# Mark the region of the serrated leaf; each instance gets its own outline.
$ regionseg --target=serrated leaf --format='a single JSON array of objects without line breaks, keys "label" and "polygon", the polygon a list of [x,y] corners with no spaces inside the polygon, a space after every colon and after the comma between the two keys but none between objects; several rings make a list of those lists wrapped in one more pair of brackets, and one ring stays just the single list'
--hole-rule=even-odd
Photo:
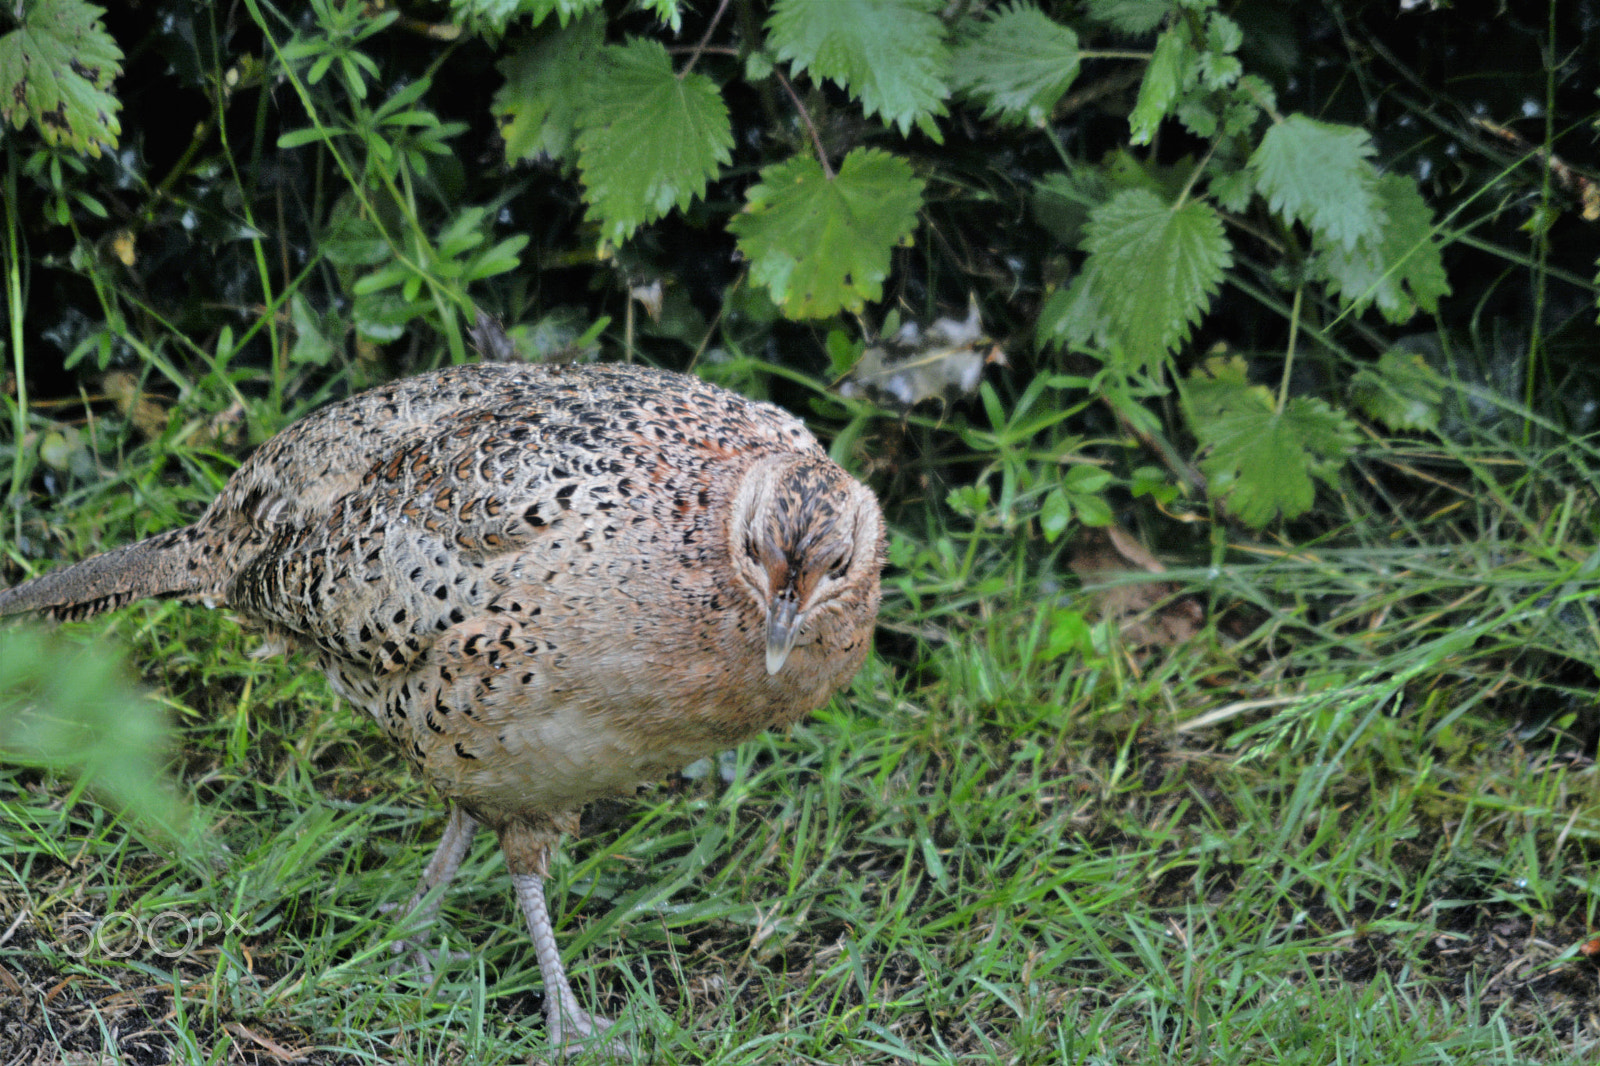
[{"label": "serrated leaf", "polygon": [[944,7],[940,0],[778,0],[768,21],[768,46],[776,50],[778,60],[790,62],[796,71],[809,72],[813,78],[831,80],[843,87],[868,115],[877,115],[906,135],[913,123],[929,130],[931,117],[944,114],[945,74],[950,65],[944,25],[937,13]]},{"label": "serrated leaf", "polygon": [[1213,52],[1202,52],[1198,58],[1198,82],[1208,90],[1217,91],[1226,89],[1239,79],[1243,72],[1242,63],[1237,57]]},{"label": "serrated leaf", "polygon": [[1352,248],[1323,247],[1312,263],[1312,275],[1327,280],[1329,288],[1358,312],[1375,303],[1384,318],[1395,325],[1408,321],[1419,307],[1430,313],[1436,311],[1439,298],[1451,292],[1432,227],[1432,213],[1411,177],[1390,173],[1379,177],[1376,190],[1386,219],[1378,237],[1362,239]]},{"label": "serrated leaf", "polygon": [[664,26],[673,33],[677,33],[681,28],[681,9],[678,0],[642,0],[642,6],[653,13]]},{"label": "serrated leaf", "polygon": [[584,98],[583,91],[597,66],[604,39],[605,21],[600,17],[587,17],[522,47],[496,64],[506,81],[495,94],[491,108],[505,143],[506,159],[511,162],[546,157],[557,160],[568,160]]},{"label": "serrated leaf", "polygon": [[361,217],[348,202],[341,202],[335,209],[323,238],[324,255],[337,266],[348,267],[373,266],[391,259],[393,252],[379,227],[369,219]]},{"label": "serrated leaf", "polygon": [[1036,340],[1039,345],[1064,344],[1070,346],[1086,346],[1096,338],[1108,335],[1111,323],[1094,288],[1095,278],[1089,271],[1080,271],[1066,287],[1055,290],[1045,301],[1036,324]]},{"label": "serrated leaf", "polygon": [[102,146],[115,148],[120,132],[120,101],[107,91],[121,71],[122,52],[99,21],[104,9],[76,0],[22,0],[16,12],[21,22],[18,28],[0,37],[0,120],[20,129],[31,119],[45,142],[99,158]]},{"label": "serrated leaf", "polygon": [[1210,422],[1240,410],[1271,410],[1274,406],[1273,394],[1266,387],[1249,384],[1248,365],[1240,355],[1207,357],[1189,376],[1182,391],[1184,404],[1190,415],[1192,423]]},{"label": "serrated leaf", "polygon": [[1173,0],[1088,0],[1085,11],[1090,19],[1110,25],[1122,33],[1132,35],[1143,35],[1154,31],[1174,8]]},{"label": "serrated leaf", "polygon": [[867,300],[879,300],[892,249],[911,234],[921,202],[923,184],[905,160],[880,150],[859,148],[848,154],[835,177],[828,178],[814,159],[802,156],[763,169],[760,182],[749,191],[746,208],[728,223],[750,265],[752,279],[767,287],[787,318],[825,317],[841,310],[859,310]]},{"label": "serrated leaf", "polygon": [[1247,170],[1231,170],[1213,173],[1210,177],[1206,192],[1223,210],[1237,213],[1243,211],[1249,204],[1254,192],[1253,182]]},{"label": "serrated leaf", "polygon": [[1359,241],[1378,239],[1385,215],[1377,191],[1377,173],[1368,159],[1376,152],[1368,133],[1360,128],[1321,122],[1295,113],[1269,128],[1249,160],[1259,189],[1273,211],[1306,225],[1315,235],[1352,250]]},{"label": "serrated leaf", "polygon": [[1208,18],[1206,24],[1206,40],[1208,50],[1218,54],[1230,54],[1238,50],[1243,41],[1243,34],[1237,22],[1227,16],[1214,11]]},{"label": "serrated leaf", "polygon": [[1104,176],[1099,168],[1082,167],[1071,171],[1047,174],[1035,184],[1030,203],[1033,214],[1039,224],[1064,246],[1073,247],[1078,245],[1090,210],[1108,197]]},{"label": "serrated leaf", "polygon": [[1175,116],[1180,123],[1194,135],[1203,139],[1209,139],[1214,136],[1219,124],[1217,113],[1212,104],[1211,98],[1190,96],[1181,101],[1176,108]]},{"label": "serrated leaf", "polygon": [[1031,5],[1021,1],[997,10],[972,37],[960,45],[954,53],[952,75],[954,87],[985,106],[984,117],[1002,116],[1010,122],[1041,125],[1077,76],[1080,61],[1078,39],[1072,30],[1055,22]]},{"label": "serrated leaf", "polygon": [[526,16],[532,25],[537,26],[552,14],[556,16],[560,25],[565,26],[574,19],[601,7],[603,0],[451,0],[451,10],[455,21],[479,31],[487,30],[497,35],[503,35],[512,20]]},{"label": "serrated leaf", "polygon": [[1153,366],[1173,347],[1184,340],[1207,308],[1231,262],[1231,248],[1214,208],[1194,200],[1170,208],[1148,189],[1126,189],[1092,212],[1083,245],[1090,253],[1081,283],[1075,282],[1080,298],[1089,297],[1099,322],[1093,332],[1102,343],[1119,344],[1124,354],[1138,365]]},{"label": "serrated leaf", "polygon": [[1318,398],[1296,397],[1279,412],[1268,392],[1243,380],[1243,360],[1213,360],[1196,372],[1185,388],[1185,406],[1202,455],[1199,466],[1208,479],[1208,494],[1221,501],[1226,510],[1250,526],[1260,528],[1279,516],[1293,518],[1309,510],[1315,499],[1314,477],[1332,484],[1357,438],[1349,419]]},{"label": "serrated leaf", "polygon": [[405,298],[391,289],[355,297],[351,306],[352,318],[358,333],[369,340],[380,343],[390,343],[400,338],[411,320],[429,309],[428,305],[420,305]]},{"label": "serrated leaf", "polygon": [[580,174],[591,216],[600,222],[604,237],[616,243],[626,239],[640,226],[698,198],[721,167],[731,159],[732,137],[728,111],[716,84],[699,72],[676,77],[664,46],[652,39],[635,39],[623,46],[604,48],[605,72],[590,87],[577,141]]},{"label": "serrated leaf", "polygon": [[1358,371],[1352,382],[1351,397],[1368,416],[1382,422],[1394,431],[1432,430],[1437,427],[1442,392],[1440,378],[1421,356],[1415,353],[1391,350],[1381,356],[1376,366]]},{"label": "serrated leaf", "polygon": [[1181,91],[1195,80],[1197,59],[1184,26],[1174,26],[1165,31],[1159,39],[1144,76],[1134,108],[1130,115],[1131,144],[1137,145],[1148,144],[1160,123],[1171,110]]}]

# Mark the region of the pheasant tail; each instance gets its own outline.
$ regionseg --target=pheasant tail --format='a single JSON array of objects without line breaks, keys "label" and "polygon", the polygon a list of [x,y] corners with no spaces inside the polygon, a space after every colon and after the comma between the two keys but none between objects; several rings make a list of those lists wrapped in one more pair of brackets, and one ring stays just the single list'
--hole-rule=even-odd
[{"label": "pheasant tail", "polygon": [[198,565],[202,548],[195,527],[184,527],[97,555],[0,592],[0,616],[37,611],[59,620],[79,620],[139,599],[192,595],[202,591],[206,571]]}]

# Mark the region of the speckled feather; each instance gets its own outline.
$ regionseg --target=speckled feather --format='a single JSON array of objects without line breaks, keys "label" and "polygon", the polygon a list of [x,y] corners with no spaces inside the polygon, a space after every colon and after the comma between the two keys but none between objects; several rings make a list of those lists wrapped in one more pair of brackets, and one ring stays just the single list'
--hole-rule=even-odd
[{"label": "speckled feather", "polygon": [[[431,783],[489,825],[562,813],[767,728],[788,724],[814,709],[855,672],[867,650],[878,600],[881,524],[869,493],[831,462],[803,425],[784,411],[680,375],[636,367],[478,364],[402,380],[322,409],[267,442],[242,466],[197,524],[122,550],[108,580],[102,556],[79,565],[96,571],[95,588],[69,581],[70,601],[46,602],[46,587],[0,592],[0,613],[40,608],[74,618],[145,595],[185,595],[223,603],[276,636],[310,648],[337,689],[378,721]],[[858,579],[802,632],[789,667],[772,677],[762,666],[763,610],[730,563],[729,518],[742,479],[766,460],[775,515],[762,546],[784,569],[838,534],[841,514],[871,525]],[[33,583],[62,585],[71,568]]]}]

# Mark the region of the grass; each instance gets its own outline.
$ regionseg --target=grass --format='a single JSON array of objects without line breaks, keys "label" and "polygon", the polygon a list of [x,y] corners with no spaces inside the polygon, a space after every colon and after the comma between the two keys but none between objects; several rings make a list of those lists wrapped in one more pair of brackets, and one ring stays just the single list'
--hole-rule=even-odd
[{"label": "grass", "polygon": [[[1000,529],[946,530],[899,544],[879,650],[848,693],[806,725],[744,745],[712,768],[594,808],[553,869],[550,899],[579,998],[618,1021],[644,1061],[659,1063],[1577,1063],[1595,1054],[1600,968],[1583,950],[1595,925],[1600,798],[1593,761],[1592,508],[1560,478],[1477,479],[1482,463],[1458,462],[1428,483],[1454,505],[1418,498],[1426,523],[1361,516],[1317,543],[1226,545],[1227,566],[1164,574],[1205,605],[1204,624],[1187,639],[1151,649],[1126,646],[1084,593],[1056,589],[1066,558]],[[304,660],[252,659],[253,640],[220,611],[148,604],[63,630],[39,660],[119,647],[178,730],[163,756],[194,821],[187,836],[112,815],[58,759],[20,757],[0,774],[0,1063],[497,1063],[547,1061],[539,973],[491,838],[481,835],[431,932],[456,953],[431,982],[386,972],[398,929],[381,907],[407,899],[442,824],[442,812],[373,729],[340,706]],[[80,545],[130,514],[84,501],[61,538]],[[0,693],[55,692],[12,653],[0,667]],[[1366,467],[1379,478],[1419,459],[1389,451]]]}]

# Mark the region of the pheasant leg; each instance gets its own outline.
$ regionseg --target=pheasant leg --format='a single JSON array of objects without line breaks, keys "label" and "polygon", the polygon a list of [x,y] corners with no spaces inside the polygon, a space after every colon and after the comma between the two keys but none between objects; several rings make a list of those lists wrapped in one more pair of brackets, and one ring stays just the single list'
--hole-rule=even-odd
[{"label": "pheasant leg", "polygon": [[[429,951],[430,942],[427,930],[441,907],[444,889],[451,883],[468,851],[477,827],[476,821],[458,806],[452,805],[449,817],[434,853],[427,865],[415,891],[402,913],[417,930],[410,936],[393,944],[390,949],[397,955],[408,956],[393,963],[390,972],[411,969],[425,979],[431,979],[436,959]],[[445,950],[440,948],[439,962],[447,956]]]},{"label": "pheasant leg", "polygon": [[[547,859],[556,835],[531,831],[514,823],[501,831],[500,838],[516,894],[527,924],[544,985],[548,1036],[552,1046],[570,1056],[591,1047],[613,1023],[609,1019],[589,1013],[580,1006],[567,977],[556,941],[545,896],[543,882]],[[605,1042],[611,1051],[625,1051],[625,1046],[617,1042]]]}]

